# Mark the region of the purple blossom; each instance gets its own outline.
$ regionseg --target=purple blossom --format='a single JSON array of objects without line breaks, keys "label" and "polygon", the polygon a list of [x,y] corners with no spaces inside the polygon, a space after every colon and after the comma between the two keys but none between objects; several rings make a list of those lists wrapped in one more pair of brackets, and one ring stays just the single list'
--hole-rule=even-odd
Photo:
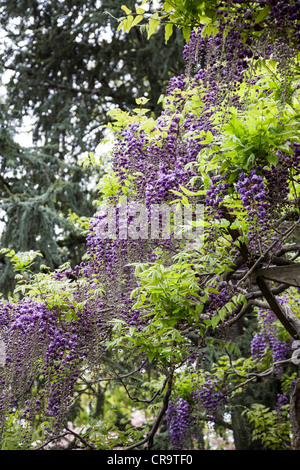
[{"label": "purple blossom", "polygon": [[182,398],[178,398],[175,402],[169,402],[169,404],[166,415],[168,429],[170,434],[172,447],[173,449],[178,450],[182,449],[190,427],[189,405],[187,401]]}]

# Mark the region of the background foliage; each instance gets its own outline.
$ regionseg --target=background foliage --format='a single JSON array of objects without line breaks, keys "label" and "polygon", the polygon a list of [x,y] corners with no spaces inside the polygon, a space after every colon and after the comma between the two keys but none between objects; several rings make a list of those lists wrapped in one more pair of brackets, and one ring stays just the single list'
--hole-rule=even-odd
[{"label": "background foliage", "polygon": [[[6,86],[2,104],[1,133],[1,219],[4,229],[1,240],[1,246],[23,251],[38,250],[43,252],[46,264],[52,269],[67,261],[73,266],[79,263],[85,251],[85,239],[77,218],[91,217],[94,211],[93,202],[97,195],[95,184],[105,171],[104,165],[107,159],[103,152],[99,163],[97,147],[104,136],[103,126],[111,119],[106,112],[116,107],[129,111],[135,104],[135,97],[148,95],[152,114],[157,115],[161,109],[158,99],[170,75],[182,70],[183,64],[181,53],[183,42],[179,34],[174,34],[172,47],[165,47],[163,33],[158,34],[150,43],[138,28],[127,34],[117,30],[121,3],[115,1],[67,2],[35,1],[25,2],[0,2],[0,15],[2,28],[1,43],[1,68]],[[1,291],[5,293],[12,292],[13,275],[2,257],[1,281]],[[83,158],[98,161],[98,166],[82,168]],[[19,126],[25,126],[22,133],[18,135]]]}]

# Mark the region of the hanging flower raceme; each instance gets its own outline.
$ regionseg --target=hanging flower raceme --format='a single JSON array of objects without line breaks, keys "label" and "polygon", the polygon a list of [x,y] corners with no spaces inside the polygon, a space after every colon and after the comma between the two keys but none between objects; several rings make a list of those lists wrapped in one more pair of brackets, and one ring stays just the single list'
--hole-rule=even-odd
[{"label": "hanging flower raceme", "polygon": [[43,303],[31,300],[24,300],[16,303],[8,302],[2,302],[0,308],[1,341],[3,346],[2,356],[3,362],[0,367],[0,422],[1,432],[5,429],[6,418],[7,414],[14,410],[18,410],[19,414],[25,418],[27,422],[32,423],[42,413],[50,419],[54,419],[53,433],[62,426],[66,419],[83,362],[89,354],[91,364],[99,362],[99,356],[93,362],[92,358],[96,340],[99,346],[101,342],[101,322],[97,322],[93,311],[87,308],[78,313],[77,321],[65,321],[59,309],[50,309]]},{"label": "hanging flower raceme", "polygon": [[[258,312],[259,332],[253,336],[251,344],[251,354],[256,358],[262,358],[268,347],[272,352],[272,358],[274,362],[282,361],[286,359],[291,351],[291,342],[280,339],[279,334],[278,327],[276,323],[277,318],[272,311],[265,310],[261,310]],[[277,367],[276,371],[281,371],[284,369]],[[280,303],[283,303],[282,299]]]},{"label": "hanging flower raceme", "polygon": [[168,430],[170,434],[172,446],[173,450],[180,450],[184,448],[184,444],[190,428],[190,423],[189,406],[187,401],[180,397],[174,402],[170,401],[167,411],[166,415]]}]

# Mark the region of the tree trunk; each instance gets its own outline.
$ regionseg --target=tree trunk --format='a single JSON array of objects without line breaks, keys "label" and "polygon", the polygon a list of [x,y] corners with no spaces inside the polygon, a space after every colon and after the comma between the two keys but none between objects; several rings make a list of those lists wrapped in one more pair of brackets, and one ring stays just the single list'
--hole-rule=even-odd
[{"label": "tree trunk", "polygon": [[296,381],[294,388],[291,394],[290,405],[290,416],[291,424],[293,435],[293,441],[292,445],[294,450],[300,450],[300,376]]}]

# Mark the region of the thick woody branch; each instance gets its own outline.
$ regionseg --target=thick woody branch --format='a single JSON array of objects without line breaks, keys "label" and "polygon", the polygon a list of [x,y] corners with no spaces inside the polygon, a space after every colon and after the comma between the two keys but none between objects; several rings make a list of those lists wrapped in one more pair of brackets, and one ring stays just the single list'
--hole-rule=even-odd
[{"label": "thick woody branch", "polygon": [[293,450],[300,450],[300,378],[298,378],[294,386],[290,399],[290,419],[292,428],[293,436]]},{"label": "thick woody branch", "polygon": [[[270,289],[266,281],[261,277],[256,277],[255,282],[259,288],[261,293],[274,313],[285,328],[294,339],[300,339],[300,320],[292,312],[282,308],[277,301],[275,296],[275,292]],[[239,249],[240,253],[249,269],[243,278],[239,280],[238,284],[247,279],[251,275],[261,262],[263,262],[270,253],[272,249],[276,247],[277,240],[271,244],[264,254],[257,259],[251,262],[250,254],[247,245],[244,243],[240,243]],[[288,237],[295,229],[299,225],[300,219],[299,219],[283,234],[282,241]],[[232,216],[226,207],[222,207],[224,217],[231,223],[234,221]],[[228,231],[234,241],[238,239],[240,235],[239,230],[233,230],[229,228]],[[282,264],[290,264],[288,260],[284,259],[283,262],[279,261],[277,253],[274,258],[274,260],[278,265]],[[250,304],[248,303],[246,307]]]},{"label": "thick woody branch", "polygon": [[141,446],[145,444],[145,449],[149,450],[152,446],[154,437],[157,431],[162,419],[166,412],[168,407],[169,401],[170,396],[172,391],[173,379],[174,370],[172,369],[169,374],[167,378],[167,388],[165,394],[163,398],[163,402],[159,413],[151,429],[145,438],[141,441],[125,448],[125,450],[130,450]]},{"label": "thick woody branch", "polygon": [[256,282],[263,295],[274,313],[285,328],[294,339],[300,339],[300,322],[298,318],[294,315],[281,307],[268,285],[266,281],[262,278],[257,278]]}]

